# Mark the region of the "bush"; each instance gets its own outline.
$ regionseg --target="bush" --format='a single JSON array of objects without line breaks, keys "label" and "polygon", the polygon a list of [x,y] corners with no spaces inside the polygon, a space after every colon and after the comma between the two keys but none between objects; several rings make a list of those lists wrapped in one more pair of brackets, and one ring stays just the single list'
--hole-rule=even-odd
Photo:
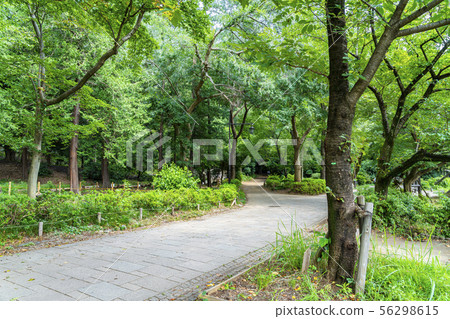
[{"label": "bush", "polygon": [[[203,209],[218,205],[219,200],[223,203],[230,203],[239,196],[237,185],[231,184],[225,184],[218,189],[206,188],[208,189],[189,188],[133,192],[129,190],[124,190],[100,192],[97,191],[83,195],[68,193],[59,194],[52,192],[45,192],[35,200],[21,194],[9,196],[4,194],[0,194],[0,237],[15,237],[21,234],[36,234],[38,230],[37,223],[44,222],[45,232],[59,230],[69,227],[79,227],[88,225],[97,224],[97,214],[102,213],[102,226],[113,228],[122,228],[132,222],[138,216],[139,208],[143,208],[150,215],[169,210],[174,206],[180,210],[196,209],[199,203]],[[3,228],[13,226],[13,228]]]},{"label": "bush", "polygon": [[192,172],[187,169],[187,167],[182,168],[172,163],[171,165],[164,164],[164,165],[161,171],[157,173],[153,180],[153,185],[156,189],[167,190],[183,188],[198,188],[198,184],[200,180],[192,176]]},{"label": "bush", "polygon": [[390,232],[415,239],[423,239],[431,235],[442,237],[450,238],[450,198],[442,195],[437,203],[432,203],[428,199],[421,196],[416,196],[410,193],[406,193],[394,188],[390,189],[388,197],[384,200],[379,198],[374,194],[373,189],[363,188],[358,188],[358,194],[366,196],[366,202],[374,202],[374,209],[375,213],[373,219],[374,226],[383,229],[388,229]]},{"label": "bush", "polygon": [[271,175],[266,179],[265,184],[266,186],[272,190],[281,189],[283,188],[283,179],[281,176],[277,175]]},{"label": "bush", "polygon": [[315,179],[305,178],[300,182],[296,182],[292,183],[291,188],[291,192],[300,193],[298,194],[316,195],[320,194],[325,193],[326,189],[326,187],[325,180],[321,179]]},{"label": "bush", "polygon": [[372,181],[371,177],[366,171],[362,170],[360,170],[356,178],[358,185],[363,185],[372,183]]},{"label": "bush", "polygon": [[236,186],[238,189],[241,185],[241,180],[237,179],[232,179],[230,182],[230,184],[232,184]]}]

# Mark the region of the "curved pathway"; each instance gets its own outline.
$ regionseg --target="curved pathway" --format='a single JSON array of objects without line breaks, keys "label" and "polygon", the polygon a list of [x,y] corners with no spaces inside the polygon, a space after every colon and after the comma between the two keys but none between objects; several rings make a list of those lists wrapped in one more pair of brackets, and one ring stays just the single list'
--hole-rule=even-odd
[{"label": "curved pathway", "polygon": [[56,247],[37,250],[0,258],[0,300],[148,300],[191,299],[209,283],[219,281],[227,275],[237,272],[267,255],[267,245],[275,241],[276,232],[288,232],[294,223],[303,226],[311,226],[326,218],[326,195],[314,196],[302,196],[268,193],[261,188],[262,181],[245,182],[243,186],[249,201],[245,207],[220,214],[189,221],[172,223],[154,228],[94,239]]}]

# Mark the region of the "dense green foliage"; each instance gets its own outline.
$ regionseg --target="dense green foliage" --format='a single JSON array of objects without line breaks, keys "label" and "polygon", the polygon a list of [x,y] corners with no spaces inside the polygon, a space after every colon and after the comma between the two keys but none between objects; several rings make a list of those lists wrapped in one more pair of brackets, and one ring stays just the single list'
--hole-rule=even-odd
[{"label": "dense green foliage", "polygon": [[291,192],[299,194],[312,195],[317,195],[325,193],[326,189],[325,180],[321,179],[303,178],[301,182],[294,182],[294,176],[290,174],[286,176],[275,175],[271,175],[265,180],[265,185],[272,190],[276,190],[287,189]]},{"label": "dense green foliage", "polygon": [[156,174],[153,179],[153,185],[156,189],[165,190],[169,190],[183,188],[192,188],[194,189],[198,188],[199,179],[193,177],[192,172],[186,167],[182,168],[172,163],[169,165],[165,163],[161,170]]},{"label": "dense green foliage", "polygon": [[52,192],[46,192],[35,200],[29,198],[25,195],[18,195],[10,196],[0,193],[0,236],[15,236],[22,233],[37,234],[37,222],[44,222],[45,232],[57,230],[67,226],[79,227],[97,223],[97,214],[102,213],[102,226],[113,228],[125,227],[139,216],[139,208],[143,208],[147,217],[165,213],[171,213],[173,206],[177,211],[196,210],[199,203],[203,210],[217,206],[219,201],[224,204],[232,202],[239,195],[236,186],[230,184],[226,184],[217,189],[203,189],[185,188],[173,189],[165,191],[159,190],[134,192],[127,190],[99,192],[95,191],[85,195],[65,194],[58,195]]},{"label": "dense green foliage", "polygon": [[381,199],[376,196],[371,188],[359,188],[358,194],[366,196],[366,201],[374,203],[374,212],[373,222],[374,226],[380,229],[386,229],[393,233],[415,239],[424,239],[431,235],[446,238],[450,238],[450,198],[443,195],[437,202],[433,202],[429,199],[422,196],[418,196],[395,189],[390,189],[390,196],[386,199]]}]

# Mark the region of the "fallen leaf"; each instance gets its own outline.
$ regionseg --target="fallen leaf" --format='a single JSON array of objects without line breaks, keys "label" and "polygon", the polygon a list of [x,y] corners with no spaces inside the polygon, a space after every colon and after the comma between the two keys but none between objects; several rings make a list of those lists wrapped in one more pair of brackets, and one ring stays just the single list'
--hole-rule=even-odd
[{"label": "fallen leaf", "polygon": [[31,278],[27,281],[34,281],[36,279],[33,278]]}]

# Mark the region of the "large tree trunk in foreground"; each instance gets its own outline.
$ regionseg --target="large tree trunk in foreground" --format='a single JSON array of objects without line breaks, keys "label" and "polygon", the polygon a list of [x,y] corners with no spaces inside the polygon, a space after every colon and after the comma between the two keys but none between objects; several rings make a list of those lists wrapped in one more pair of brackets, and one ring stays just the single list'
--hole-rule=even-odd
[{"label": "large tree trunk in foreground", "polygon": [[351,144],[352,124],[354,116],[354,104],[349,101],[349,81],[343,74],[348,74],[348,64],[344,58],[347,54],[347,40],[345,34],[345,20],[342,9],[345,5],[345,1],[341,0],[333,1],[327,1],[330,22],[328,26],[329,57],[330,61],[329,92],[329,107],[327,129],[327,134],[325,140],[325,151],[326,181],[330,191],[327,195],[328,209],[328,227],[331,240],[328,263],[328,279],[337,282],[341,282],[346,278],[353,277],[355,263],[357,259],[358,249],[355,233],[356,229],[355,206],[352,185],[350,148]]},{"label": "large tree trunk in foreground", "polygon": [[[70,179],[70,190],[73,192],[78,194],[80,192],[79,185],[78,159],[77,155],[78,145],[78,133],[79,132],[75,131],[70,143],[69,165]],[[80,104],[76,103],[74,107],[73,114],[73,123],[76,127],[79,123],[80,111]]]}]

